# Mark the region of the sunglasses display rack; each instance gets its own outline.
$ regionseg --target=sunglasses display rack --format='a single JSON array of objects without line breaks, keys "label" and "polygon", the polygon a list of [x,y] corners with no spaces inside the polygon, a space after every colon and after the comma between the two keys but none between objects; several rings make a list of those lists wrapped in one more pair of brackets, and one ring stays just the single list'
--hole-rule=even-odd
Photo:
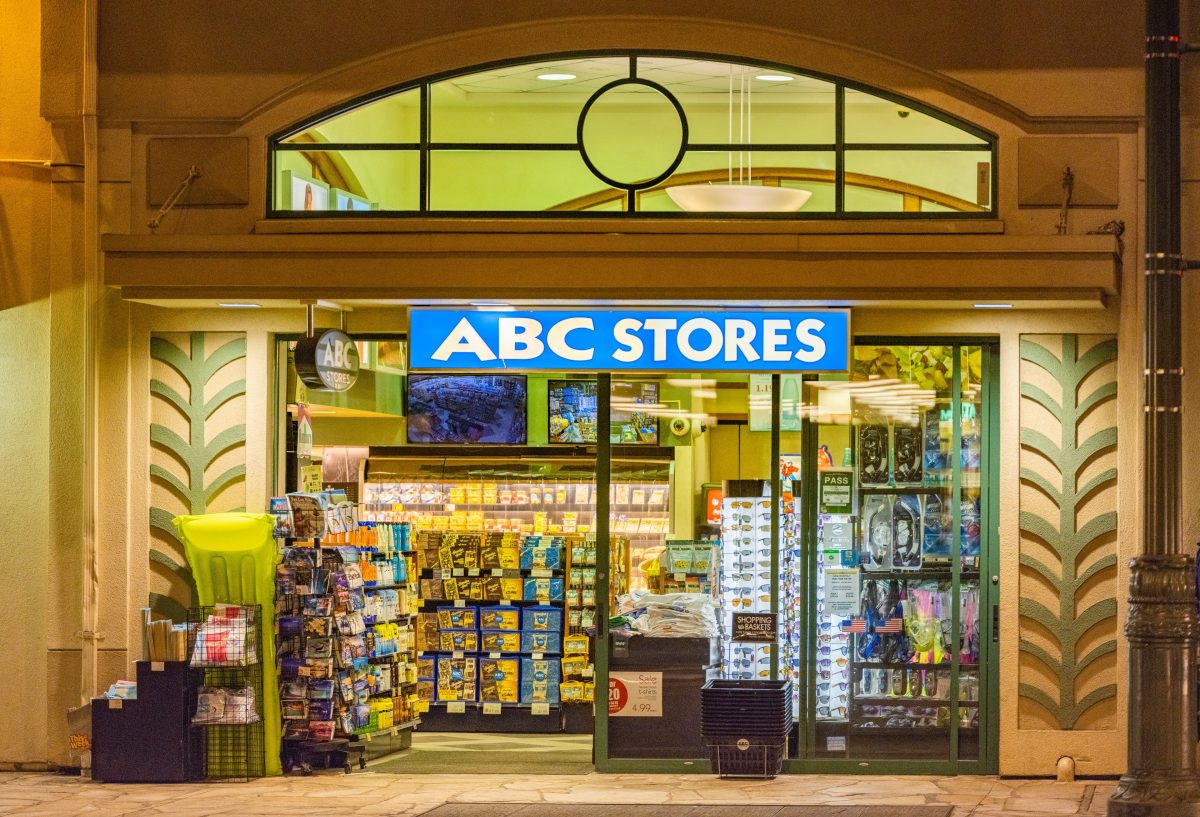
[{"label": "sunglasses display rack", "polygon": [[[799,713],[799,691],[802,687],[801,680],[803,669],[800,650],[802,621],[800,614],[807,596],[804,585],[805,577],[802,568],[801,532],[802,520],[797,510],[798,504],[792,491],[784,490],[780,522],[780,569],[781,587],[779,629],[780,653],[780,678],[791,682],[793,713]],[[799,482],[795,481],[793,490],[799,490]]]},{"label": "sunglasses display rack", "polygon": [[820,514],[817,521],[816,614],[816,717],[818,721],[846,721],[848,709],[848,691],[850,680],[850,635],[841,629],[845,618],[832,603],[828,585],[829,569],[854,567],[853,533],[853,517],[849,515]]},{"label": "sunglasses display rack", "polygon": [[735,612],[771,612],[772,575],[771,502],[770,497],[727,497],[722,500],[720,591],[722,615],[722,675],[726,678],[738,680],[770,679],[769,645],[734,644],[729,638],[732,631],[732,617]]}]

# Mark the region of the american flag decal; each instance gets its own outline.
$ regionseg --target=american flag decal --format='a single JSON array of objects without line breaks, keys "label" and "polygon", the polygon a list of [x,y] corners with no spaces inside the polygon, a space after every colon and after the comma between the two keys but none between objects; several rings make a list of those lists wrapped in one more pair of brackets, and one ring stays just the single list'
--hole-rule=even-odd
[{"label": "american flag decal", "polygon": [[[890,618],[883,622],[875,625],[871,628],[870,632],[882,634],[898,634],[903,632],[903,618]],[[867,620],[863,618],[854,618],[841,622],[841,632],[848,633],[864,634],[868,633]]]}]

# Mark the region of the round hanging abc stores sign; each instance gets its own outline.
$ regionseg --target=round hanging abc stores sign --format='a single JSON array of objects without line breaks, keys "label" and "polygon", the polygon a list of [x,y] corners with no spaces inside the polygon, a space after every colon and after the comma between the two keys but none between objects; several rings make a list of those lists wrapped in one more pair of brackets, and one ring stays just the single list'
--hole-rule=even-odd
[{"label": "round hanging abc stores sign", "polygon": [[298,342],[295,351],[295,364],[298,375],[304,383],[317,389],[340,392],[350,389],[357,380],[360,362],[357,346],[349,336],[338,330],[328,330],[312,337],[305,337]]}]

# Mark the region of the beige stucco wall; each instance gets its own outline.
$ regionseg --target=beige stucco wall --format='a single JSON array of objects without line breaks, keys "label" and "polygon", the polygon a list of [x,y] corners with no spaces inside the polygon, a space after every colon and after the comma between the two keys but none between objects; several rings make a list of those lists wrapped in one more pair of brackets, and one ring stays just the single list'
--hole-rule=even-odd
[{"label": "beige stucco wall", "polygon": [[[464,64],[562,49],[637,46],[723,51],[825,71],[908,94],[996,131],[1001,137],[1001,213],[1006,235],[1052,236],[1057,209],[1017,207],[1016,138],[1028,134],[1117,135],[1120,206],[1072,212],[1071,233],[1081,233],[1115,217],[1127,221],[1123,295],[1099,311],[988,313],[864,309],[854,312],[856,333],[989,334],[1001,337],[1001,477],[1002,621],[1016,621],[1017,509],[1017,344],[1021,333],[1120,333],[1120,545],[1123,556],[1136,552],[1139,540],[1140,386],[1139,275],[1142,71],[1140,3],[1118,4],[1099,15],[1089,0],[1056,3],[878,2],[852,19],[824,2],[733,6],[709,0],[657,4],[588,0],[571,8],[577,19],[543,20],[523,4],[301,4],[291,9],[288,27],[263,26],[260,8],[222,0],[200,6],[112,0],[101,7],[99,197],[103,231],[147,233],[146,143],[154,135],[244,135],[251,138],[248,207],[179,208],[163,223],[162,234],[249,234],[264,213],[265,135],[301,117],[371,89]],[[68,126],[80,108],[83,25],[77,4],[0,2],[0,88],[5,116],[0,117],[0,336],[23,338],[20,348],[0,347],[0,369],[8,378],[0,404],[0,484],[8,496],[26,496],[34,519],[52,519],[44,528],[0,518],[0,598],[19,600],[4,608],[0,661],[32,671],[0,675],[0,762],[65,760],[62,712],[90,686],[82,661],[83,512],[87,498],[83,371],[88,345],[80,279],[85,246],[78,129]],[[270,493],[271,431],[270,333],[302,329],[299,309],[252,314],[128,305],[112,290],[104,295],[97,332],[99,485],[99,688],[127,672],[139,641],[136,612],[147,598],[148,336],[161,331],[247,332],[247,506],[258,508]],[[1002,772],[1049,774],[1058,754],[1075,754],[1084,773],[1123,769],[1123,733],[1026,733],[1016,728],[1015,673],[1002,673]],[[1185,468],[1184,542],[1200,540],[1200,476]],[[1196,196],[1200,149],[1190,120],[1185,135],[1185,202]],[[355,313],[352,329],[396,330],[394,312]],[[1200,80],[1193,65],[1185,82],[1185,112],[1200,112]],[[1001,665],[1016,666],[1016,628],[1002,626]],[[1186,328],[1200,320],[1198,284],[1187,282]],[[1200,258],[1200,235],[1185,207],[1185,250]],[[187,282],[190,268],[186,257],[172,259],[163,272]],[[1200,457],[1200,432],[1188,431],[1184,462]],[[64,165],[51,171],[11,160],[54,158]],[[1186,383],[1189,406],[1200,402],[1200,379]],[[1198,345],[1185,340],[1185,364],[1194,369]],[[534,263],[522,271],[533,280],[547,268]],[[1126,708],[1123,682],[1117,711]]]},{"label": "beige stucco wall", "polygon": [[[40,12],[36,4],[5,2],[0,3],[0,19],[5,20],[5,40],[25,39],[35,47],[15,50],[0,43],[0,87],[6,116],[0,117],[0,338],[0,369],[6,382],[5,391],[18,399],[0,399],[0,492],[9,499],[10,512],[0,515],[0,597],[7,600],[0,608],[3,663],[12,670],[0,674],[0,695],[7,703],[0,712],[0,764],[44,760],[47,754],[47,636],[53,614],[47,582],[51,540],[48,519],[51,511],[50,472],[50,286],[47,273],[50,246],[41,228],[49,220],[51,132],[38,113]],[[32,93],[11,93],[20,88],[32,88]]]}]

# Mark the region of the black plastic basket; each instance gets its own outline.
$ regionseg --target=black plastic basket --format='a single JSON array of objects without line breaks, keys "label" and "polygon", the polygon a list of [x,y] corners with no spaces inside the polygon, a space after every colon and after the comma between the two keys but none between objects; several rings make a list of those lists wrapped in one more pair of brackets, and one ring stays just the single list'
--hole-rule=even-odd
[{"label": "black plastic basket", "polygon": [[711,755],[714,772],[721,778],[755,778],[772,779],[781,772],[783,762],[787,752],[787,743],[786,739],[778,743],[754,743],[746,738],[733,743],[719,743],[711,745]]}]

